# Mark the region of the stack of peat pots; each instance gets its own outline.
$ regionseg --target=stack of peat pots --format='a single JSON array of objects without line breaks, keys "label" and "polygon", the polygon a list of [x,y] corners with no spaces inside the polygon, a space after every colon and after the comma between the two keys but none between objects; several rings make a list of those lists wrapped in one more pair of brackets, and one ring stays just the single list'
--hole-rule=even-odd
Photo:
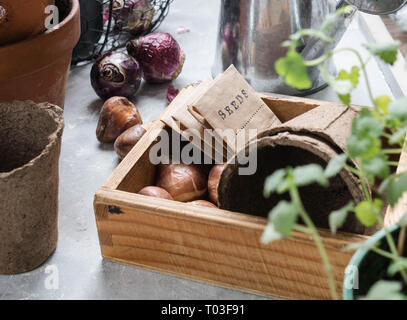
[{"label": "stack of peat pots", "polygon": [[73,49],[80,36],[80,20],[78,0],[0,0],[0,182],[0,274],[15,274],[29,271],[37,267],[47,260],[56,247],[58,234],[57,224],[58,208],[59,159],[64,122],[63,111],[65,96],[65,89]]}]

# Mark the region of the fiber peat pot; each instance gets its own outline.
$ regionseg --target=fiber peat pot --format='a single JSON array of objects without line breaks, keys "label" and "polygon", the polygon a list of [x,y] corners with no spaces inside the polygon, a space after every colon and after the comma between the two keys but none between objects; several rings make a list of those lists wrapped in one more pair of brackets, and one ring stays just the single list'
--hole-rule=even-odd
[{"label": "fiber peat pot", "polygon": [[[148,197],[137,194],[142,188],[154,184],[157,169],[149,160],[149,150],[157,142],[160,130],[171,130],[160,120],[156,120],[139,142],[123,160],[95,195],[94,206],[101,250],[104,258],[121,263],[182,277],[266,296],[296,299],[331,299],[329,286],[318,251],[311,237],[301,233],[295,233],[290,238],[264,245],[260,239],[267,222],[265,217],[214,208],[200,207],[174,201]],[[368,240],[368,236],[360,234],[340,232],[334,236],[328,230],[321,228],[320,233],[333,267],[338,290],[342,290],[345,269],[353,254],[342,249],[352,243]],[[315,100],[277,95],[261,95],[265,102],[283,123],[327,103]],[[172,111],[170,105],[164,112]]]},{"label": "fiber peat pot", "polygon": [[[231,159],[224,169],[219,184],[219,207],[231,211],[247,212],[259,216],[268,217],[270,210],[287,197],[273,194],[268,198],[263,197],[264,179],[280,169],[316,163],[325,168],[331,159],[344,152],[347,139],[351,132],[352,121],[358,115],[359,109],[355,107],[349,108],[340,104],[336,104],[329,102],[321,102],[306,113],[285,122],[281,125],[258,134],[258,138],[246,146],[242,153],[257,152],[257,169],[255,173],[250,175],[239,175],[240,168],[247,166],[239,163],[239,154]],[[316,227],[329,228],[329,213],[342,208],[351,201],[357,203],[363,200],[363,191],[359,180],[349,171],[344,169],[336,176],[330,179],[330,183],[328,188],[315,184],[300,188],[301,194],[305,208],[309,212]],[[354,215],[349,215],[341,230],[341,231],[363,234],[366,230]]]},{"label": "fiber peat pot", "polygon": [[[390,264],[390,260],[368,249],[360,249],[356,251],[349,264],[350,268],[344,279],[343,290],[343,300],[355,300],[359,297],[365,296],[373,285],[380,280],[400,280],[398,279],[393,279],[387,276],[387,270]],[[380,243],[379,248],[388,251],[389,249],[385,236],[385,230],[381,230],[368,239],[372,243]],[[391,227],[389,231],[394,239],[396,244],[397,243],[400,227],[396,225]],[[405,246],[404,255],[405,257],[407,254],[407,246]],[[354,282],[357,281],[358,286],[355,289]]]},{"label": "fiber peat pot", "polygon": [[12,274],[21,273],[34,269],[44,262],[56,248],[57,240],[58,190],[59,170],[58,166],[63,128],[63,112],[61,108],[47,103],[37,104],[30,102],[14,102],[10,103],[0,103],[0,176],[0,274]]},{"label": "fiber peat pot", "polygon": [[78,0],[56,0],[55,2],[59,9],[60,17],[60,22],[57,26],[38,35],[33,36],[21,41],[6,45],[0,47],[0,91],[0,101],[31,100],[38,103],[43,102],[48,102],[59,106],[63,109],[65,97],[65,88],[71,61],[72,51],[79,39],[80,35],[80,17],[79,4]]}]

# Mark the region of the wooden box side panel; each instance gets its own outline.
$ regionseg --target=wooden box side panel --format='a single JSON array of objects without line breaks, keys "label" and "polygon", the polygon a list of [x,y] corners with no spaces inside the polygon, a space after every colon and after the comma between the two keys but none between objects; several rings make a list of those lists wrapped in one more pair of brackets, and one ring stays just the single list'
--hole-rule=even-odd
[{"label": "wooden box side panel", "polygon": [[124,158],[106,181],[102,187],[111,190],[122,190],[130,192],[137,192],[145,186],[153,184],[155,176],[155,166],[150,162],[149,155],[149,150],[158,137],[160,132],[165,128],[165,124],[159,120],[156,120],[149,128],[147,132],[133,148],[128,155]]},{"label": "wooden box side panel", "polygon": [[[152,270],[216,284],[268,296],[297,299],[330,299],[330,294],[327,279],[322,266],[319,254],[311,238],[301,234],[295,234],[291,239],[283,240],[267,246],[262,244],[260,240],[266,221],[255,218],[252,222],[242,215],[242,221],[238,224],[230,223],[229,219],[222,219],[223,212],[227,218],[227,212],[218,209],[219,218],[213,218],[213,209],[195,207],[196,215],[189,217],[186,213],[181,215],[162,213],[158,204],[155,212],[151,207],[145,208],[141,205],[126,204],[126,201],[96,197],[95,208],[102,255],[106,258]],[[341,290],[344,272],[352,254],[343,252],[341,248],[353,241],[361,241],[362,237],[354,236],[344,241],[345,237],[332,237],[328,234],[324,234],[324,240],[334,271],[338,289]],[[185,204],[179,211],[185,213]],[[112,212],[112,203],[117,205]],[[231,219],[238,214],[232,213]],[[205,214],[210,212],[209,216],[205,218]]]}]

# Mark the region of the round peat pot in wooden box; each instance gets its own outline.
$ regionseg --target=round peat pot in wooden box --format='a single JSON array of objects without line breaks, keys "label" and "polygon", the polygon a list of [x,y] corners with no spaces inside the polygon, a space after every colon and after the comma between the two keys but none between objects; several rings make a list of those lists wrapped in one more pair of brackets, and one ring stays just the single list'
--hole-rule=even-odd
[{"label": "round peat pot in wooden box", "polygon": [[[23,40],[0,46],[0,101],[29,100],[36,102],[48,102],[59,106],[63,109],[65,97],[65,88],[71,61],[72,51],[79,39],[80,35],[80,16],[78,0],[56,0],[55,3],[59,9],[59,17],[60,23],[51,29],[45,31],[37,35],[33,35]],[[17,15],[18,17],[19,12],[8,12],[9,16]],[[45,21],[40,21],[45,26]],[[9,9],[17,9],[14,6]]]},{"label": "round peat pot in wooden box", "polygon": [[[386,274],[391,261],[388,259],[366,248],[362,248],[357,250],[350,261],[345,276],[343,286],[343,300],[355,300],[363,296],[365,296],[375,283],[380,280],[400,280],[398,279],[392,279]],[[379,248],[389,252],[389,247],[387,241],[386,242],[385,230],[381,230],[375,234],[367,241],[371,244],[379,244]],[[396,225],[389,228],[388,232],[390,232],[396,244],[397,242],[400,231],[400,227]],[[404,247],[404,251],[403,256],[407,256],[407,242]]]},{"label": "round peat pot in wooden box", "polygon": [[57,237],[58,193],[59,170],[58,166],[63,128],[63,112],[61,108],[47,103],[37,104],[30,102],[14,102],[12,103],[0,103],[0,251],[0,274],[14,274],[29,271],[41,265],[52,253],[56,249]]},{"label": "round peat pot in wooden box", "polygon": [[[247,155],[256,153],[257,169],[253,174],[241,175],[241,168],[248,166],[239,164],[239,154],[230,160],[222,173],[218,189],[218,198],[221,209],[267,217],[269,211],[284,199],[288,199],[287,195],[272,194],[267,200],[263,195],[263,191],[265,179],[276,171],[283,168],[300,166],[315,163],[325,168],[329,161],[345,150],[346,140],[351,131],[352,120],[356,117],[358,111],[341,105],[321,105],[277,127],[259,134],[258,139],[250,144],[242,151]],[[309,186],[301,187],[300,192],[305,208],[318,228],[329,228],[328,216],[332,211],[340,209],[352,201],[357,203],[363,200],[363,193],[359,180],[349,171],[344,169],[336,176],[330,179],[329,187],[323,187],[315,183]],[[365,228],[353,215],[349,215],[341,230],[361,234],[365,232]]]}]

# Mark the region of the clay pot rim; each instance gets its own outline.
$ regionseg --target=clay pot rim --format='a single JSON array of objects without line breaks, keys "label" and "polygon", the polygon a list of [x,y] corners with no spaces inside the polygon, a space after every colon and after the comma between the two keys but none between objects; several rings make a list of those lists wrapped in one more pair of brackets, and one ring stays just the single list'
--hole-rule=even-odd
[{"label": "clay pot rim", "polygon": [[64,20],[54,27],[45,31],[45,32],[35,35],[29,37],[16,42],[15,42],[1,46],[0,47],[0,52],[3,50],[8,49],[14,46],[19,47],[17,46],[23,45],[29,42],[34,41],[39,38],[43,37],[47,37],[51,34],[52,34],[59,31],[57,30],[63,29],[70,21],[74,19],[76,13],[79,9],[79,0],[70,0],[72,4],[71,10]]},{"label": "clay pot rim", "polygon": [[10,171],[6,172],[0,172],[0,179],[7,179],[20,172],[26,170],[30,167],[34,166],[40,159],[48,155],[58,140],[62,135],[63,130],[64,126],[63,109],[56,105],[51,104],[46,102],[42,103],[36,103],[30,100],[22,101],[18,101],[16,100],[11,102],[0,102],[0,106],[4,104],[15,103],[21,103],[32,106],[32,107],[36,106],[40,110],[41,110],[50,116],[57,125],[55,130],[51,132],[48,136],[48,144],[42,149],[41,153],[27,162],[21,166]]}]

